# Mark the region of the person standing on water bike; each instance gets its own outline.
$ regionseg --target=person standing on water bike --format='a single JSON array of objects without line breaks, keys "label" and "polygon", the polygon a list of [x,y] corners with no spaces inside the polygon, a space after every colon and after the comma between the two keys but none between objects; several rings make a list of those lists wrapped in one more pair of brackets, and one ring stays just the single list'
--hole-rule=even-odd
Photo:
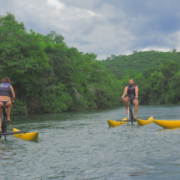
[{"label": "person standing on water bike", "polygon": [[[126,108],[126,114],[128,114],[128,101],[134,102],[133,103],[135,106],[134,110],[135,112],[134,118],[136,121],[137,117],[138,109],[139,105],[138,98],[138,86],[134,84],[134,80],[132,79],[130,79],[129,82],[128,86],[125,87],[124,92],[122,97],[124,105]],[[126,95],[127,93],[127,97],[125,97]]]},{"label": "person standing on water bike", "polygon": [[9,107],[7,109],[6,107],[7,120],[8,122],[12,121],[10,119],[10,108],[12,104],[12,102],[14,102],[15,97],[15,93],[13,88],[10,83],[10,78],[6,77],[5,76],[2,80],[1,84],[0,85],[0,133],[1,131],[1,121],[2,109],[1,107],[5,105]]}]

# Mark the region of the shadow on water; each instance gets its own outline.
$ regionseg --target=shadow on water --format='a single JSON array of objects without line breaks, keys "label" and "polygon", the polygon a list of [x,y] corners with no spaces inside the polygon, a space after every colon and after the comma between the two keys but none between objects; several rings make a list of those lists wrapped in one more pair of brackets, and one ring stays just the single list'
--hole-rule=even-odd
[{"label": "shadow on water", "polygon": [[152,170],[151,169],[147,169],[149,170],[139,171],[133,172],[128,175],[132,176],[140,176],[144,175],[148,172]]}]

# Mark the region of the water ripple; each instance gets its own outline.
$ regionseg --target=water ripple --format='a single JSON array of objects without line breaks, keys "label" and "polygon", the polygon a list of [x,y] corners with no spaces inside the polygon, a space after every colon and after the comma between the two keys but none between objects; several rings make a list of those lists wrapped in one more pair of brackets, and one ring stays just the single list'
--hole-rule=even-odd
[{"label": "water ripple", "polygon": [[[12,179],[18,180],[39,179],[87,180],[96,179],[104,180],[119,179],[179,179],[180,173],[179,169],[180,165],[180,153],[179,149],[180,139],[178,135],[180,134],[180,129],[170,130],[165,130],[155,124],[151,124],[143,127],[125,125],[114,128],[108,128],[107,119],[120,119],[125,118],[124,107],[112,109],[54,114],[29,116],[16,116],[12,117],[12,122],[9,126],[9,130],[15,127],[22,130],[33,131],[39,131],[40,136],[38,142],[27,142],[20,139],[16,139],[12,136],[8,136],[7,141],[0,139],[0,156],[1,166],[0,171],[1,179],[11,180]],[[147,118],[153,115],[157,119],[180,119],[179,112],[180,106],[141,106],[139,112],[139,119]]]}]

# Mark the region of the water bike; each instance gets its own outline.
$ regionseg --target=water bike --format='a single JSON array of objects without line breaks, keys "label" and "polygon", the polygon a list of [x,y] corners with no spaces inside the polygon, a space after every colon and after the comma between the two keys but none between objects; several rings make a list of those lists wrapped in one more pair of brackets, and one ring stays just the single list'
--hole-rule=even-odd
[{"label": "water bike", "polygon": [[137,118],[137,123],[140,127],[141,126],[147,125],[153,123],[154,119],[152,115],[151,117],[146,120],[138,119]]},{"label": "water bike", "polygon": [[180,128],[180,120],[156,120],[155,118],[154,122],[158,125],[166,129],[171,129]]},{"label": "water bike", "polygon": [[13,132],[11,132],[7,131],[7,121],[6,108],[7,108],[9,107],[5,105],[3,106],[2,107],[3,111],[2,114],[2,118],[1,116],[2,123],[0,135],[0,139],[3,135],[4,137],[5,141],[7,137],[5,136],[10,135],[14,135],[14,137],[24,139],[22,140],[31,141],[37,141],[39,136],[38,132],[31,132],[21,131],[17,129],[13,128]]},{"label": "water bike", "polygon": [[132,109],[132,101],[129,101],[128,104],[128,117],[121,120],[115,121],[116,120],[111,120],[109,119],[108,121],[109,127],[114,127],[122,125],[127,123],[129,125],[130,122],[132,126],[134,121],[135,123],[137,120],[137,124],[140,126],[143,126],[149,124],[151,124],[153,121],[153,116],[152,116],[148,119],[147,120],[137,119],[138,120],[134,119],[134,117]]}]

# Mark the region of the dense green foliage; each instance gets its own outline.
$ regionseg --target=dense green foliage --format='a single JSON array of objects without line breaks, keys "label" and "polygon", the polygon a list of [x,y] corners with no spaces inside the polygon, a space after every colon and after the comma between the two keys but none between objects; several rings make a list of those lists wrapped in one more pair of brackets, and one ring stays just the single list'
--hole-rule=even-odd
[{"label": "dense green foliage", "polygon": [[139,99],[141,104],[173,104],[180,103],[180,96],[179,92],[180,88],[180,54],[174,48],[172,52],[159,52],[155,51],[139,52],[134,52],[134,54],[127,56],[116,56],[112,55],[112,57],[107,59],[101,63],[106,68],[120,80],[123,86],[127,85],[128,80],[132,77],[139,88]]},{"label": "dense green foliage", "polygon": [[79,52],[76,48],[67,46],[62,36],[53,31],[46,35],[35,33],[33,30],[27,31],[23,23],[18,23],[13,14],[9,13],[5,16],[0,18],[0,77],[2,78],[6,76],[10,77],[16,94],[16,98],[12,113],[17,114],[49,113],[76,110],[104,108],[122,104],[121,98],[125,86],[131,77],[139,87],[139,98],[141,104],[153,104],[176,103],[180,103],[180,94],[178,93],[180,89],[180,52],[176,52],[176,48],[171,52],[161,52],[155,51],[139,52],[135,51],[130,55],[121,55],[117,56],[113,55],[102,61],[96,61],[96,54],[86,54]]},{"label": "dense green foliage", "polygon": [[132,74],[132,70],[134,72],[141,72],[148,69],[152,67],[154,70],[157,66],[158,67],[167,60],[173,60],[177,62],[180,62],[180,52],[176,52],[176,49],[173,49],[172,52],[166,52],[150,51],[140,52],[134,51],[133,54],[129,55],[118,55],[120,56],[111,55],[111,57],[107,57],[106,60],[103,60],[102,63],[109,71],[110,72],[115,75],[119,78],[125,75],[126,74]]},{"label": "dense green foliage", "polygon": [[36,33],[32,30],[28,33],[23,23],[18,23],[15,18],[10,12],[5,16],[0,18],[0,77],[8,76],[12,80],[12,84],[15,90],[16,96],[15,104],[13,108],[13,114],[26,114],[58,112],[72,110],[93,109],[109,107],[120,104],[121,93],[119,89],[121,86],[121,82],[112,75],[102,68],[100,62],[96,60],[96,54],[84,54],[73,47],[71,48],[67,46],[62,36],[53,31],[45,36],[41,34]]}]

